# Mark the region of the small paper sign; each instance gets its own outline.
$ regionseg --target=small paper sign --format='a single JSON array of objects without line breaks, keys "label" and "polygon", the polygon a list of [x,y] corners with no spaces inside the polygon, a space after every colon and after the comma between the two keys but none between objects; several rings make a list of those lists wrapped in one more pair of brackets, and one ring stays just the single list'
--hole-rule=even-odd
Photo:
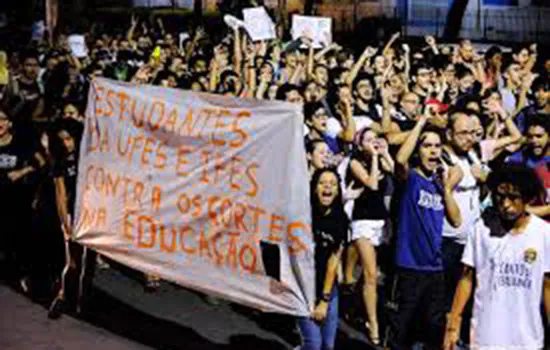
[{"label": "small paper sign", "polygon": [[45,24],[43,20],[36,22],[32,25],[32,35],[31,40],[35,41],[39,41],[43,38],[45,30]]},{"label": "small paper sign", "polygon": [[317,48],[323,47],[329,45],[332,41],[332,19],[327,17],[319,17],[309,16],[293,15],[292,20],[292,37],[294,41],[302,37],[306,37],[312,40],[314,47]]},{"label": "small paper sign", "polygon": [[76,57],[80,58],[82,57],[86,57],[88,54],[88,50],[86,45],[84,36],[82,35],[71,35],[68,39],[68,43],[71,50],[71,54]]},{"label": "small paper sign", "polygon": [[243,9],[243,13],[245,25],[247,31],[253,41],[268,40],[275,39],[276,37],[275,25],[271,18],[267,12],[264,7],[258,7],[252,8]]}]

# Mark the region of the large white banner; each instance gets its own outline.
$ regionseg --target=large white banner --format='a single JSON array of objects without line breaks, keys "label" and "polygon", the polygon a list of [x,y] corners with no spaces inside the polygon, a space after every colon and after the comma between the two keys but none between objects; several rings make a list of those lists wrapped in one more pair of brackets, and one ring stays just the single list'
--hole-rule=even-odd
[{"label": "large white banner", "polygon": [[310,314],[314,299],[314,258],[310,219],[309,189],[303,141],[303,118],[299,106],[284,103],[232,98],[216,95],[156,87],[127,84],[97,78],[91,85],[86,115],[85,133],[81,145],[76,209],[73,240],[126,265],[177,283],[265,311],[305,316]]}]

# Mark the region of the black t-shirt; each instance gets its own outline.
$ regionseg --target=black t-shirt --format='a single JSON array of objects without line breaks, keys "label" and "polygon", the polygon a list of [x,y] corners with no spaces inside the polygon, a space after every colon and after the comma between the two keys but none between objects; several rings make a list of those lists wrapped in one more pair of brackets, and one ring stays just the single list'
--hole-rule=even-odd
[{"label": "black t-shirt", "polygon": [[334,213],[323,216],[313,216],[313,232],[315,244],[315,260],[316,282],[316,295],[318,299],[322,296],[328,261],[331,255],[339,249],[345,242],[347,237],[348,225],[347,217],[343,211]]},{"label": "black t-shirt", "polygon": [[382,117],[378,112],[374,103],[371,103],[368,110],[364,110],[360,108],[356,105],[354,106],[353,115],[353,116],[358,117],[367,117],[371,119],[372,121],[377,122],[381,122]]},{"label": "black t-shirt", "polygon": [[77,152],[75,151],[68,154],[62,159],[55,162],[52,171],[53,178],[62,177],[65,184],[67,200],[67,205],[69,213],[72,215],[74,214],[74,207],[76,199],[76,185],[77,181],[78,159]]},{"label": "black t-shirt", "polygon": [[[57,121],[54,127],[54,142],[52,142],[52,146],[54,157],[54,161],[52,171],[53,178],[62,177],[65,183],[67,202],[69,213],[73,214],[74,206],[76,198],[76,187],[78,167],[79,146],[83,131],[83,127],[80,122],[70,119],[63,119]],[[61,130],[66,131],[73,141],[75,147],[71,150],[67,149],[60,138],[59,133]]]},{"label": "black t-shirt", "polygon": [[40,87],[37,81],[29,83],[24,82],[22,79],[17,79],[15,91],[11,91],[16,95],[11,96],[10,101],[10,108],[14,113],[14,119],[20,121],[31,122],[34,111],[37,107],[42,95]]},{"label": "black t-shirt", "polygon": [[10,143],[6,145],[0,146],[0,212],[6,210],[10,212],[20,207],[17,205],[29,204],[30,199],[28,198],[31,193],[28,179],[29,180],[32,175],[29,174],[24,177],[13,182],[8,178],[8,174],[13,171],[21,170],[25,167],[35,165],[35,160],[34,156],[38,149],[34,143],[30,142],[23,142],[22,139],[14,135]]},{"label": "black t-shirt", "polygon": [[[354,201],[354,205],[352,213],[352,220],[385,220],[389,215],[384,202],[384,197],[386,193],[386,189],[387,185],[386,176],[379,180],[378,190],[375,191],[366,186],[362,185],[361,180],[355,179],[355,187],[356,189],[364,187],[364,189],[360,196]],[[369,172],[370,166],[364,159],[362,155],[356,152],[352,155],[351,160],[355,160],[362,164],[365,169]],[[352,178],[355,178],[351,169],[349,165],[346,178],[350,183]]]}]

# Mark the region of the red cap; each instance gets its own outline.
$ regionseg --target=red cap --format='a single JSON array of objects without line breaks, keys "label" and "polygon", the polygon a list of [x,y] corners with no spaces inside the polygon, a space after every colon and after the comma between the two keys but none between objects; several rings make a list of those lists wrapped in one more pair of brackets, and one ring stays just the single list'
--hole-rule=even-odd
[{"label": "red cap", "polygon": [[440,113],[444,113],[448,111],[449,107],[449,105],[448,104],[444,104],[440,101],[436,99],[431,99],[426,101],[426,105],[434,105],[438,106],[438,112]]}]

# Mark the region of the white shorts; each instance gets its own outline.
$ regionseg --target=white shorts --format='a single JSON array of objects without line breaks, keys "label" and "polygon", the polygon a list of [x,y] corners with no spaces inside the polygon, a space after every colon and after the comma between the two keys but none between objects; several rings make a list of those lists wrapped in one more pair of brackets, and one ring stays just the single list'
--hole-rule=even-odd
[{"label": "white shorts", "polygon": [[385,230],[385,220],[360,220],[356,221],[353,221],[351,227],[351,241],[353,241],[362,238],[368,239],[373,246],[379,246],[382,242]]}]

